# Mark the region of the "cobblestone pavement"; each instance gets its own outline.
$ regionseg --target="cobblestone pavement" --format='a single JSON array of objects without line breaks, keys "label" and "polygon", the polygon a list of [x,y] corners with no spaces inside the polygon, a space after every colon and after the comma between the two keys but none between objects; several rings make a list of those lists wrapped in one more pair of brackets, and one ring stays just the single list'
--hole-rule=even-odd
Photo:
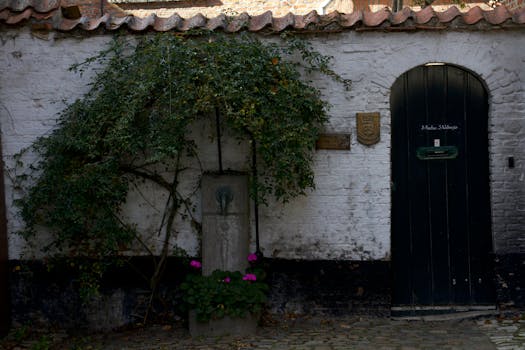
[{"label": "cobblestone pavement", "polygon": [[525,350],[525,315],[517,315],[507,319],[487,319],[478,321],[477,323],[480,328],[489,338],[495,345],[498,350]]},{"label": "cobblestone pavement", "polygon": [[[374,350],[457,349],[480,350],[490,349],[505,350],[525,350],[525,316],[499,318],[494,317],[472,320],[426,321],[399,321],[375,317],[354,317],[321,319],[317,318],[286,319],[260,327],[254,337],[205,337],[192,339],[185,327],[180,325],[172,326],[156,326],[103,334],[68,336],[64,333],[48,334],[46,340],[50,347],[36,347],[36,349],[113,350],[207,350],[246,350],[250,349],[279,350]],[[43,343],[41,338],[37,343],[33,341],[27,341],[0,348],[13,350],[34,349],[38,342]]]},{"label": "cobblestone pavement", "polygon": [[392,321],[387,319],[369,318],[355,319],[333,319],[328,321],[316,320],[309,322],[303,321],[287,325],[260,328],[258,333],[255,337],[245,338],[212,338],[191,340],[185,331],[175,330],[176,337],[168,337],[164,334],[156,339],[157,343],[147,347],[143,344],[129,343],[123,346],[120,342],[110,342],[106,344],[106,349],[202,349],[234,349],[317,350],[370,349],[378,350],[395,349],[411,350],[416,349],[495,349],[487,337],[471,322],[438,323],[413,321]]}]

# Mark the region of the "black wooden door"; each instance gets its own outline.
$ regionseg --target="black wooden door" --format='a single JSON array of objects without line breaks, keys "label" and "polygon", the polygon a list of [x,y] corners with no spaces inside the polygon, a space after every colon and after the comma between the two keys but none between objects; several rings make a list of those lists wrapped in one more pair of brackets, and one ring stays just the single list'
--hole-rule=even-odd
[{"label": "black wooden door", "polygon": [[394,280],[393,293],[393,306],[404,306],[482,305],[494,303],[494,293],[491,275],[491,252],[492,248],[489,186],[488,143],[488,104],[487,93],[479,79],[467,71],[448,65],[427,65],[412,69],[399,78],[393,86],[391,94],[392,129],[392,256]]}]

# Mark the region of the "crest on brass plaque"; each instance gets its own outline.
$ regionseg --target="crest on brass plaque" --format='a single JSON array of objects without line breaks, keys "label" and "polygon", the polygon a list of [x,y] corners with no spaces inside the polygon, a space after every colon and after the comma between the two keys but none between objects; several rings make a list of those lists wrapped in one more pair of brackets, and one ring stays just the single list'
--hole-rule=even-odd
[{"label": "crest on brass plaque", "polygon": [[369,146],[378,143],[380,139],[380,113],[356,113],[357,127],[357,140],[362,144]]}]

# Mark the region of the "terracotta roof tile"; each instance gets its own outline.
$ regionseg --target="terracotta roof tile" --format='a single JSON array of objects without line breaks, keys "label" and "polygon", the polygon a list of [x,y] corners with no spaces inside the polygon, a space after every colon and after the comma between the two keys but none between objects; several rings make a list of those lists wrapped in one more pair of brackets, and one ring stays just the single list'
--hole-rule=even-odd
[{"label": "terracotta roof tile", "polygon": [[225,29],[226,27],[227,22],[227,18],[225,14],[220,14],[219,16],[209,19],[205,28],[209,30],[214,31],[218,29]]},{"label": "terracotta roof tile", "polygon": [[322,16],[320,16],[320,18],[322,25],[328,25],[335,22],[339,22],[340,14],[338,11],[334,11],[330,13]]},{"label": "terracotta roof tile", "polygon": [[65,31],[69,31],[75,28],[81,21],[80,19],[71,20],[69,19],[62,19],[60,24],[61,30]]},{"label": "terracotta roof tile", "polygon": [[299,30],[307,28],[310,24],[316,25],[319,23],[320,19],[318,13],[314,10],[305,15],[296,15],[295,18],[295,29],[299,29]]},{"label": "terracotta roof tile", "polygon": [[[80,25],[80,28],[87,31],[91,31],[96,29],[103,25],[101,24],[106,24],[106,29],[108,26],[108,22],[112,19],[110,15],[109,14],[105,14],[105,15],[97,19],[92,19],[88,20],[84,17],[78,20]],[[60,24],[58,28],[63,31],[64,30]]]},{"label": "terracotta roof tile", "polygon": [[515,11],[512,16],[512,20],[514,23],[521,24],[525,24],[525,10],[523,9],[520,11]]},{"label": "terracotta roof tile", "polygon": [[346,28],[355,26],[363,21],[363,12],[361,11],[355,11],[349,14],[345,14],[341,15],[340,20],[340,24],[344,27]]},{"label": "terracotta roof tile", "polygon": [[475,7],[463,15],[462,18],[465,23],[469,25],[471,25],[475,24],[481,20],[484,19],[483,12],[479,7]]},{"label": "terracotta roof tile", "polygon": [[392,15],[392,13],[386,8],[384,8],[376,12],[363,12],[363,24],[368,27],[376,27],[380,26],[383,22],[389,20]]},{"label": "terracotta roof tile", "polygon": [[16,24],[23,21],[28,19],[31,18],[31,17],[33,13],[32,9],[28,9],[24,11],[23,12],[15,14],[12,16],[6,19],[6,24]]},{"label": "terracotta roof tile", "polygon": [[183,20],[180,16],[176,15],[165,18],[161,18],[163,17],[156,18],[156,20],[153,25],[153,29],[156,31],[163,32],[171,30],[173,28],[180,28],[183,21]]},{"label": "terracotta roof tile", "polygon": [[248,29],[250,31],[255,32],[260,31],[265,28],[265,27],[270,26],[273,24],[273,16],[271,12],[272,11],[268,11],[256,16],[252,16]]},{"label": "terracotta roof tile", "polygon": [[204,28],[206,25],[207,19],[202,14],[198,14],[188,19],[183,20],[179,26],[176,28],[182,31],[186,31],[199,28]]},{"label": "terracotta roof tile", "polygon": [[462,15],[461,11],[456,7],[452,7],[442,12],[439,12],[435,14],[440,22],[443,23],[449,23],[453,21],[457,17]]},{"label": "terracotta roof tile", "polygon": [[8,9],[14,12],[20,12],[25,10],[31,8],[39,12],[49,12],[56,9],[60,6],[60,0],[0,0],[0,10]]},{"label": "terracotta roof tile", "polygon": [[274,31],[279,32],[283,31],[288,28],[293,28],[295,23],[295,17],[292,13],[288,13],[286,16],[278,18],[274,18],[272,28]]},{"label": "terracotta roof tile", "polygon": [[413,16],[412,11],[410,8],[406,7],[402,9],[402,10],[392,14],[390,19],[390,23],[393,25],[399,25],[404,23],[408,21],[409,20],[413,20]]},{"label": "terracotta roof tile", "polygon": [[234,17],[228,17],[223,14],[213,18],[207,18],[201,14],[185,19],[176,14],[166,17],[159,17],[154,14],[144,17],[128,15],[124,16],[107,13],[103,16],[95,18],[82,17],[78,19],[67,19],[63,17],[59,1],[45,0],[0,0],[0,23],[7,25],[19,24],[25,21],[37,21],[40,25],[47,20],[47,27],[61,31],[70,31],[74,29],[89,31],[102,27],[110,31],[125,27],[133,31],[143,31],[151,29],[155,31],[185,31],[200,28],[216,31],[237,32],[245,30],[256,32],[267,30],[274,32],[280,32],[287,29],[324,31],[339,30],[422,30],[467,29],[514,28],[525,28],[525,9],[509,11],[502,5],[493,10],[485,10],[475,7],[463,13],[454,6],[443,12],[435,12],[431,6],[417,12],[407,8],[394,14],[386,8],[373,12],[360,10],[349,14],[341,14],[335,11],[327,15],[320,15],[313,11],[305,15],[294,15],[290,13],[282,17],[274,17],[270,11],[257,16],[249,16],[246,12]]},{"label": "terracotta roof tile", "polygon": [[497,6],[494,11],[486,12],[483,13],[484,19],[488,22],[495,25],[501,24],[510,19],[512,19],[512,14],[508,11],[506,7],[502,6]]},{"label": "terracotta roof tile", "polygon": [[246,13],[245,12],[241,14],[230,19],[228,19],[230,22],[226,24],[225,30],[228,32],[237,32],[242,30],[243,29],[248,27],[248,23],[250,22],[250,16]]},{"label": "terracotta roof tile", "polygon": [[113,19],[112,19],[110,23],[106,23],[106,28],[109,30],[114,30],[119,28],[125,24],[129,21],[129,17],[118,17]]},{"label": "terracotta roof tile", "polygon": [[414,13],[414,17],[415,23],[420,24],[425,24],[431,21],[436,15],[434,9],[430,6],[427,7],[419,11]]}]

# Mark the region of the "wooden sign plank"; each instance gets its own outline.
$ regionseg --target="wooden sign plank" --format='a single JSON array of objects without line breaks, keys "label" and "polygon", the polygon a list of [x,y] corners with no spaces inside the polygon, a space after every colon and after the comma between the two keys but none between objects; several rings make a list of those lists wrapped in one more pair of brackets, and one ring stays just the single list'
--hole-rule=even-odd
[{"label": "wooden sign plank", "polygon": [[319,138],[316,143],[316,149],[333,150],[350,150],[351,139],[350,134],[339,134],[332,133],[330,134],[320,134]]}]

